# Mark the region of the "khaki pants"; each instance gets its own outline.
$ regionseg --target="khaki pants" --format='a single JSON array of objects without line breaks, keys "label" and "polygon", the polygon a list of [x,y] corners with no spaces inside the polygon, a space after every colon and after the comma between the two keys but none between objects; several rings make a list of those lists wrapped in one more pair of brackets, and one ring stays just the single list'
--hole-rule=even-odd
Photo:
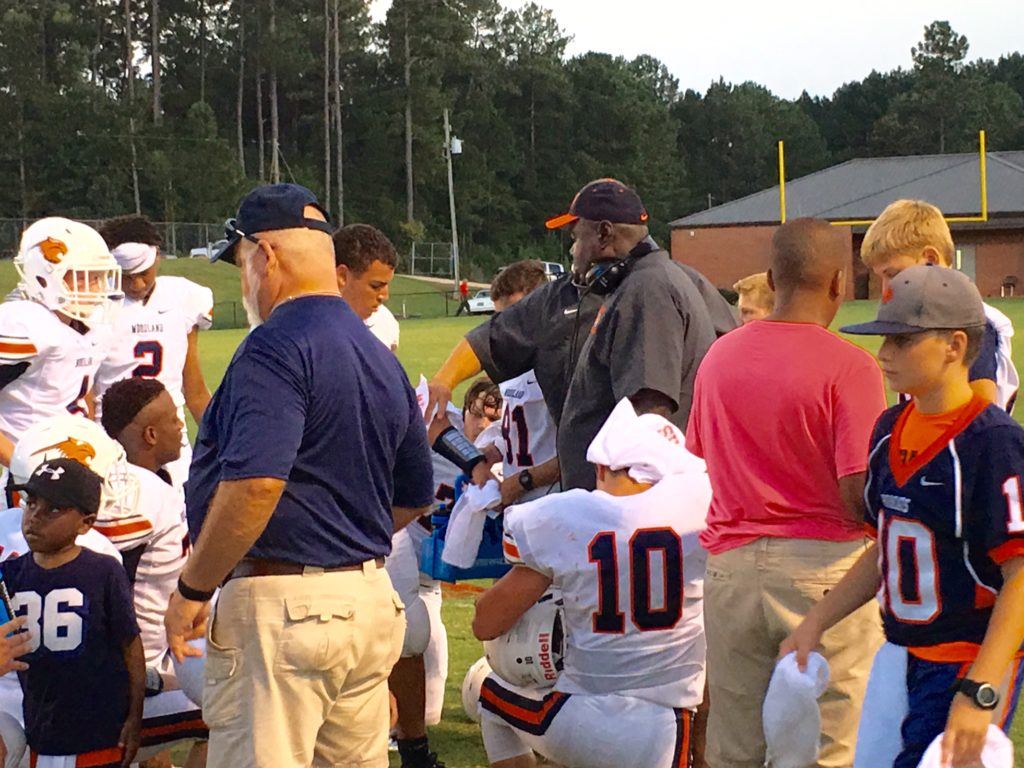
[{"label": "khaki pants", "polygon": [[[710,704],[706,758],[709,768],[761,768],[766,758],[762,723],[762,705],[782,640],[797,626],[810,607],[840,580],[869,545],[863,540],[851,542],[771,538],[764,538],[722,554],[709,556],[705,586],[705,606]],[[821,652],[830,665],[830,685],[821,699],[822,745],[818,768],[847,768],[852,765],[861,705],[873,657],[883,640],[878,606],[872,601],[824,634]]]},{"label": "khaki pants", "polygon": [[263,576],[230,580],[221,591],[208,633],[203,714],[210,731],[208,768],[347,768],[352,765],[386,768],[389,713],[387,678],[401,651],[405,628],[404,609],[385,571],[370,561],[360,570],[285,576]]}]

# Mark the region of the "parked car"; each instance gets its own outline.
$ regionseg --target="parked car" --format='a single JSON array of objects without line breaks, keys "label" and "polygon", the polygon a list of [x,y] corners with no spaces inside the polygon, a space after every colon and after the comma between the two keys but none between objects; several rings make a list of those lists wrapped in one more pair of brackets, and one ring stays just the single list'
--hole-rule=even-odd
[{"label": "parked car", "polygon": [[210,259],[216,251],[227,243],[227,239],[222,239],[215,242],[209,242],[204,246],[197,247],[190,250],[189,255],[192,258],[203,258]]},{"label": "parked car", "polygon": [[490,291],[485,289],[477,292],[473,297],[469,299],[469,310],[471,314],[483,314],[492,313],[496,310],[490,295]]}]

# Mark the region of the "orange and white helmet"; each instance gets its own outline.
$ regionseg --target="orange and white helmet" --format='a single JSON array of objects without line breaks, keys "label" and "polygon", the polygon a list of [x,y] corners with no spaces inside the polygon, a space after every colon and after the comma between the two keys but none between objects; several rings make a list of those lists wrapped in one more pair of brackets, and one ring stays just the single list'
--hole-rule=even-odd
[{"label": "orange and white helmet", "polygon": [[14,264],[20,278],[19,289],[24,296],[68,317],[90,324],[109,322],[123,298],[121,290],[121,270],[99,233],[88,225],[60,217],[49,217],[35,222],[23,232]]},{"label": "orange and white helmet", "polygon": [[129,468],[125,452],[121,444],[109,437],[100,425],[82,416],[63,414],[38,422],[25,431],[14,447],[9,468],[12,482],[16,485],[24,485],[38,466],[44,462],[58,458],[68,458],[78,461],[92,470],[103,479],[99,517],[121,517],[124,510],[134,510],[139,492],[138,481]]}]

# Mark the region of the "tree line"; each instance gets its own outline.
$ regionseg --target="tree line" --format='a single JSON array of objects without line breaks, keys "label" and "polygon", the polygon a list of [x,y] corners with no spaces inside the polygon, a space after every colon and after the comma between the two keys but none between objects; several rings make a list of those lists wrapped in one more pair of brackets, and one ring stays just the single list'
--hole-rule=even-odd
[{"label": "tree line", "polygon": [[1024,55],[1010,52],[996,60],[968,60],[968,41],[943,21],[933,22],[910,50],[910,68],[873,73],[824,97],[779,98],[757,83],[714,82],[703,92],[684,90],[663,63],[647,54],[631,59],[593,52],[567,57],[570,35],[547,9],[533,3],[508,11],[495,0],[394,0],[383,22],[373,23],[365,0],[0,0],[0,121],[8,129],[0,148],[0,217],[30,219],[53,212],[90,219],[134,210],[163,221],[218,221],[232,213],[241,195],[257,181],[295,180],[316,191],[336,222],[368,221],[385,230],[404,250],[410,242],[449,239],[447,180],[443,156],[442,111],[447,108],[465,151],[454,158],[460,249],[473,277],[487,277],[498,263],[525,257],[559,258],[565,244],[542,228],[545,217],[562,210],[582,181],[610,174],[638,187],[661,237],[674,217],[760,190],[776,182],[775,141],[785,139],[791,179],[856,156],[975,151],[977,129],[986,128],[990,149],[1024,148]]}]

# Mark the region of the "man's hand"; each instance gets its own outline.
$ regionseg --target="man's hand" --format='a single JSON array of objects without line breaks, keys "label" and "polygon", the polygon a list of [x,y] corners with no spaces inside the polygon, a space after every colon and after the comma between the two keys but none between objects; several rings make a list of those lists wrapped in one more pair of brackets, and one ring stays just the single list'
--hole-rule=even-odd
[{"label": "man's hand", "polygon": [[171,595],[165,615],[164,622],[169,647],[176,660],[180,663],[188,656],[202,656],[202,650],[189,645],[187,641],[202,637],[206,630],[206,623],[210,613],[209,603],[189,600],[185,598],[176,590]]},{"label": "man's hand", "polygon": [[444,415],[448,405],[451,401],[452,397],[452,388],[447,384],[435,377],[428,382],[428,402],[425,411],[425,420],[429,423],[436,406],[439,416]]},{"label": "man's hand", "polygon": [[789,636],[784,639],[780,645],[778,657],[780,659],[792,652],[796,652],[796,660],[800,671],[806,671],[809,654],[817,649],[820,645],[823,632],[811,616],[807,616],[801,623]]},{"label": "man's hand", "polygon": [[481,488],[482,488],[491,480],[495,479],[490,470],[490,466],[484,461],[476,464],[473,468],[471,474],[471,482]]},{"label": "man's hand", "polygon": [[[21,656],[29,652],[30,640],[30,633],[20,631],[24,625],[25,617],[17,617],[0,627],[0,674],[5,674],[11,671],[23,671],[28,669],[28,663],[16,660]],[[0,760],[0,766],[4,762]]]},{"label": "man's hand", "polygon": [[121,768],[130,768],[138,751],[140,744],[141,718],[141,712],[139,713],[130,713],[126,719],[119,736],[118,745],[123,751],[123,756],[121,762]]},{"label": "man's hand", "polygon": [[985,743],[988,727],[992,720],[992,712],[978,707],[964,695],[956,694],[952,703],[941,743],[941,764],[953,768],[982,768],[981,753]]},{"label": "man's hand", "polygon": [[503,456],[501,451],[494,443],[490,443],[482,449],[487,465],[490,466],[503,462]]},{"label": "man's hand", "polygon": [[438,417],[428,422],[427,426],[428,440],[430,446],[433,446],[439,435],[447,429],[452,426],[450,421],[446,412],[442,410],[438,412]]},{"label": "man's hand", "polygon": [[517,473],[503,479],[500,486],[502,507],[506,507],[515,503],[524,493],[524,489]]}]

